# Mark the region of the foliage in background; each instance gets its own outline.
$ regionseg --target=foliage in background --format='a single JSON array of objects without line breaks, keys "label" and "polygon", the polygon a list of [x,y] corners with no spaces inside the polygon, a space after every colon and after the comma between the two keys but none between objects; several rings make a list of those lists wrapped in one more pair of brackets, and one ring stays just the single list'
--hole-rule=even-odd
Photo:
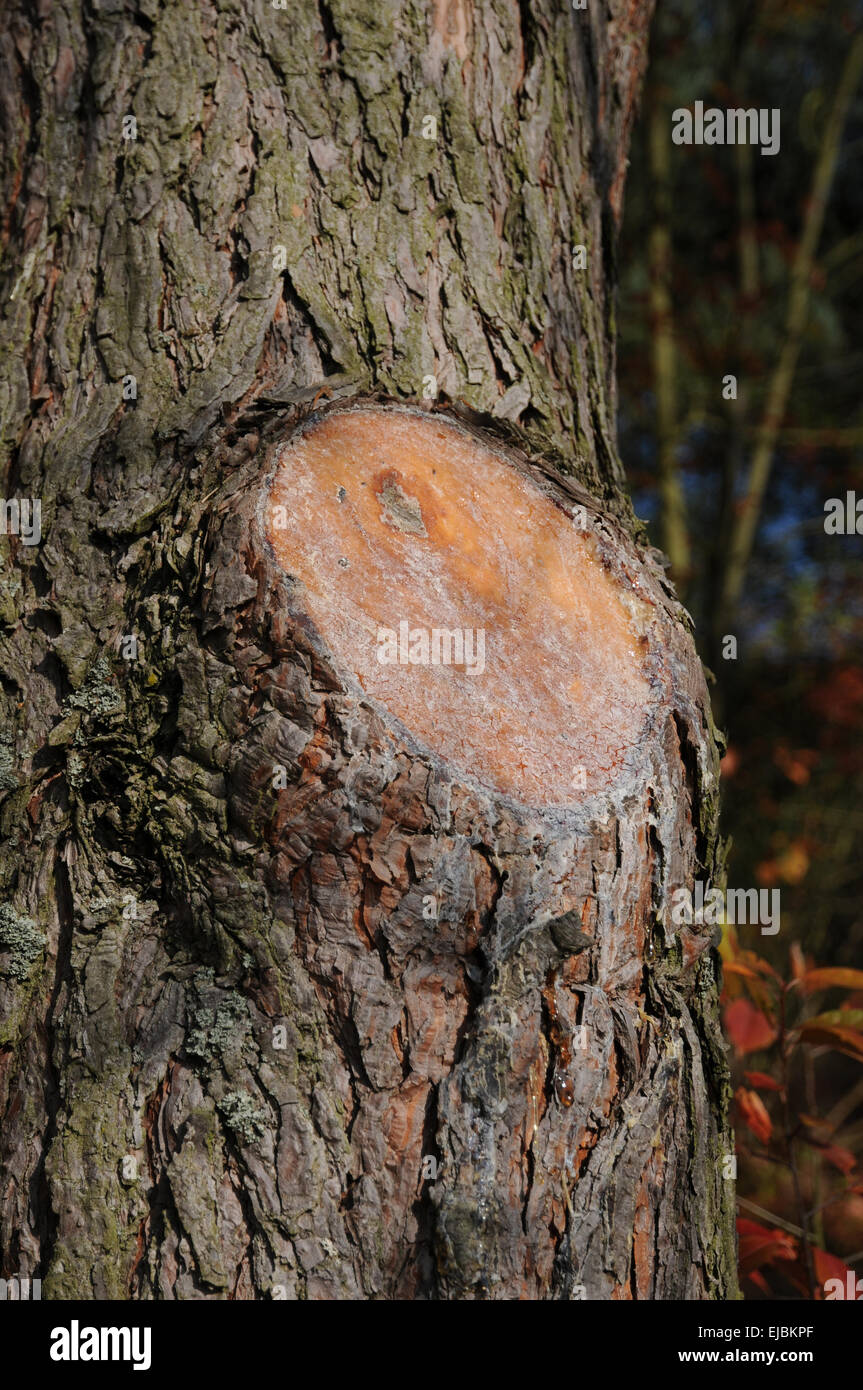
[{"label": "foliage in background", "polygon": [[725,977],[724,1027],[734,1050],[739,1202],[740,1275],[743,1292],[771,1297],[823,1297],[827,1280],[838,1278],[847,1289],[849,1272],[863,1257],[863,1166],[860,1159],[860,1128],[853,1116],[863,1100],[863,1078],[857,1065],[856,1083],[830,1105],[824,1098],[833,1091],[831,1062],[837,1057],[863,1064],[863,970],[815,966],[795,942],[789,952],[789,972],[785,978],[755,951],[741,947],[736,931],[726,927],[722,943]]},{"label": "foliage in background", "polygon": [[[804,1037],[811,996],[800,984],[803,959],[848,969],[863,960],[861,771],[863,710],[863,536],[825,534],[824,502],[853,490],[863,500],[863,347],[858,330],[863,319],[863,9],[840,0],[731,0],[719,7],[692,0],[659,0],[645,101],[632,152],[623,242],[619,327],[620,439],[638,509],[671,559],[673,576],[694,618],[702,657],[715,677],[714,701],[730,742],[723,766],[729,883],[781,889],[781,931],[774,940],[741,926],[742,943],[726,941],[729,1036],[737,1051],[741,1264],[749,1294],[822,1295],[831,1258],[863,1270],[863,1117],[862,1050]],[[720,107],[780,108],[782,148],[772,158],[749,146],[674,146],[670,113],[697,100]],[[863,995],[817,1002],[821,1012],[846,1011],[841,1026],[859,1035]],[[747,1007],[757,1010],[769,1030],[753,1050],[741,1024]],[[723,400],[723,377],[737,377],[737,399]],[[728,637],[736,638],[737,659],[727,659]]]}]

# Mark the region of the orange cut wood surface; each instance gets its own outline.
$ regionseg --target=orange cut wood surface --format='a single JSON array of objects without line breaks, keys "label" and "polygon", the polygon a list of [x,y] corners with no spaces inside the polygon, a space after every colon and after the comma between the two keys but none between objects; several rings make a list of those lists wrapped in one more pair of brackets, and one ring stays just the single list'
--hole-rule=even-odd
[{"label": "orange cut wood surface", "polygon": [[612,784],[642,734],[652,700],[647,672],[646,605],[602,564],[595,538],[506,458],[438,416],[372,407],[330,413],[295,436],[280,450],[267,509],[266,532],[280,565],[294,581],[291,604],[308,617],[338,666],[401,722],[414,739],[479,784],[533,806],[575,804]]}]

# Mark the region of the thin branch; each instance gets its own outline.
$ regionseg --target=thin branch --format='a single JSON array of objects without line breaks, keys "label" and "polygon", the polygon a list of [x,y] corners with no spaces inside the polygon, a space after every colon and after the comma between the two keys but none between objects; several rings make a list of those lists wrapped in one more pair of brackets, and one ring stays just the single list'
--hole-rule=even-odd
[{"label": "thin branch", "polygon": [[847,114],[863,73],[863,36],[861,32],[850,47],[825,129],[815,169],[802,232],[792,268],[783,347],[771,378],[748,481],[747,491],[736,517],[720,599],[720,611],[725,614],[733,612],[742,591],[769,476],[778,433],[785,415],[807,319],[813,262],[823,223]]},{"label": "thin branch", "polygon": [[740,1207],[763,1220],[767,1221],[793,1235],[799,1239],[803,1239],[804,1235],[802,1228],[778,1216],[746,1198],[738,1197],[737,1202]]},{"label": "thin branch", "polygon": [[753,303],[759,295],[760,287],[754,182],[754,149],[747,143],[743,142],[735,146],[739,219],[739,230],[738,249],[740,268],[740,285],[744,302]]},{"label": "thin branch", "polygon": [[677,439],[675,378],[676,370],[672,312],[670,212],[671,188],[670,146],[667,124],[658,91],[651,92],[648,133],[654,214],[649,236],[650,309],[654,386],[656,396],[659,485],[661,503],[662,545],[670,560],[672,574],[679,586],[686,580],[691,565],[684,496],[676,456]]},{"label": "thin branch", "polygon": [[783,1087],[782,1106],[784,1117],[785,1139],[797,1209],[801,1222],[801,1238],[803,1250],[803,1259],[811,1300],[816,1300],[816,1278],[814,1258],[810,1237],[798,1166],[790,1101],[791,1078],[790,1073],[791,1048],[789,1043],[787,1023],[787,987],[780,992],[780,1025],[779,1048],[783,1072]]},{"label": "thin branch", "polygon": [[861,1079],[842,1097],[835,1104],[827,1116],[827,1122],[836,1129],[842,1125],[859,1105],[863,1104],[863,1079]]},{"label": "thin branch", "polygon": [[857,427],[787,428],[777,432],[777,440],[782,443],[812,445],[816,447],[831,448],[855,447],[863,444],[863,426]]}]

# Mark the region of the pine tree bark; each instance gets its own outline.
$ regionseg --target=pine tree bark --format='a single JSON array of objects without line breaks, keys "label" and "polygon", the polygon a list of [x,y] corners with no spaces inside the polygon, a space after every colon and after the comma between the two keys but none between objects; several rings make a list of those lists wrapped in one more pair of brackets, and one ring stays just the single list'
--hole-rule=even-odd
[{"label": "pine tree bark", "polygon": [[[0,535],[0,1254],[3,1274],[42,1277],[44,1298],[721,1298],[735,1295],[727,1071],[717,1014],[716,958],[706,937],[670,922],[672,889],[719,873],[716,740],[688,623],[631,513],[614,436],[613,249],[651,7],[620,0],[574,12],[551,0],[303,5],[43,0],[8,8],[0,53],[4,149],[2,438],[5,497],[41,501],[41,542]],[[560,507],[585,506],[599,564],[637,601],[652,679],[649,716],[622,772],[561,804],[478,779],[388,717],[304,621],[267,532],[268,487],[289,440],[357,403],[374,410],[409,406],[507,457]]]}]

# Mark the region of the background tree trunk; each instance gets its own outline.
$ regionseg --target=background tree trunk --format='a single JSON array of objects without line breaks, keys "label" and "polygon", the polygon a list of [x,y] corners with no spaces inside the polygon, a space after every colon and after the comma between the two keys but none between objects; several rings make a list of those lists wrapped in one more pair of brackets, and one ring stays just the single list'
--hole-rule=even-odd
[{"label": "background tree trunk", "polygon": [[[0,52],[4,157],[2,441],[6,498],[42,499],[42,543],[0,536],[0,1008],[2,1273],[41,1276],[49,1298],[463,1297],[718,1298],[735,1294],[725,1055],[718,1025],[714,952],[670,923],[670,891],[716,873],[716,742],[688,625],[630,513],[614,439],[613,246],[651,7],[618,0],[575,12],[553,3],[305,4],[42,3],[10,6]],[[657,714],[630,780],[560,818],[472,787],[407,744],[387,762],[373,713],[285,613],[285,580],[260,530],[260,502],[278,449],[319,396],[416,402],[432,376],[441,407],[456,402],[495,439],[575,478],[610,553],[649,602],[665,646]],[[582,1023],[590,1044],[582,1062],[565,1056],[569,1029]],[[574,955],[569,930],[572,910],[590,943]],[[442,901],[435,932],[421,914],[427,894]],[[273,791],[273,764],[290,769],[288,787]]]}]

